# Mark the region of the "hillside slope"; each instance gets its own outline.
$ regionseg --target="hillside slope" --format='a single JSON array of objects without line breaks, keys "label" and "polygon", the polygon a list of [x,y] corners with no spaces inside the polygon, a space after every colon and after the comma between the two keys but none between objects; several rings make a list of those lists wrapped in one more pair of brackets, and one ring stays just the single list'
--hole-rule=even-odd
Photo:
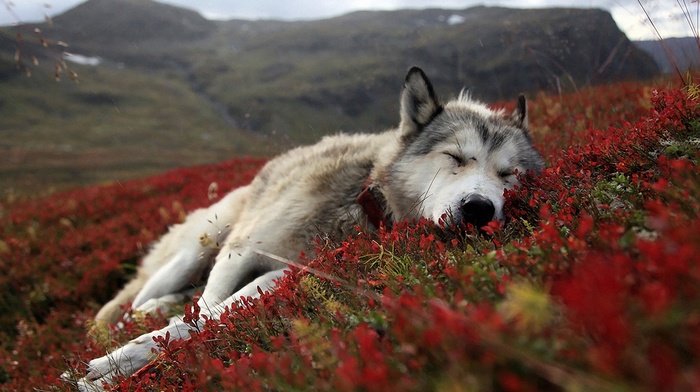
[{"label": "hillside slope", "polygon": [[[483,100],[512,100],[519,92],[564,91],[621,79],[648,78],[659,72],[652,58],[631,45],[606,11],[576,9],[517,10],[481,7],[458,10],[415,10],[384,12],[358,12],[327,20],[296,22],[234,20],[223,22],[208,21],[196,13],[147,0],[90,0],[55,18],[52,25],[39,26],[50,47],[42,48],[32,26],[0,29],[0,149],[13,160],[0,162],[0,186],[31,189],[60,181],[62,186],[114,179],[119,180],[183,165],[218,161],[231,154],[271,154],[294,145],[312,142],[327,134],[342,131],[374,131],[397,125],[398,97],[406,69],[417,64],[427,71],[441,95],[455,95],[464,87]],[[68,43],[68,52],[102,58],[102,63],[94,69],[63,62],[59,40]],[[50,80],[56,67],[66,63],[80,75],[80,85],[57,85]],[[29,81],[15,67],[16,31],[22,32],[21,59],[35,76]],[[112,152],[96,163],[101,151]],[[39,66],[32,65],[34,56],[39,60]]]},{"label": "hillside slope", "polygon": [[511,99],[521,92],[569,90],[580,86],[633,78],[648,78],[658,72],[653,60],[633,47],[608,14],[597,10],[552,9],[534,11],[478,7],[460,11],[431,10],[421,11],[363,12],[323,21],[298,23],[244,36],[251,23],[230,25],[216,52],[199,51],[192,61],[194,72],[213,96],[227,105],[236,118],[246,118],[242,125],[253,131],[289,135],[294,139],[309,139],[314,137],[312,130],[323,130],[339,126],[350,131],[390,127],[396,121],[395,102],[400,86],[397,76],[410,65],[419,64],[435,80],[436,88],[446,94],[454,94],[462,87],[470,89],[477,97],[488,100]]},{"label": "hillside slope", "polygon": [[472,89],[477,96],[487,100],[510,99],[519,93],[543,90],[556,91],[619,80],[648,78],[659,72],[653,60],[634,46],[617,27],[609,13],[600,10],[570,9],[521,10],[483,7],[447,11],[436,9],[377,12],[358,12],[327,20],[294,22],[250,21],[209,22],[192,12],[144,0],[91,0],[57,18],[50,34],[69,38],[75,49],[89,55],[97,55],[139,68],[176,70],[215,101],[221,103],[239,126],[256,133],[281,135],[294,141],[309,141],[340,128],[351,131],[384,128],[396,123],[395,100],[400,87],[401,74],[411,65],[420,65],[432,76],[440,90],[453,92],[462,87]]}]

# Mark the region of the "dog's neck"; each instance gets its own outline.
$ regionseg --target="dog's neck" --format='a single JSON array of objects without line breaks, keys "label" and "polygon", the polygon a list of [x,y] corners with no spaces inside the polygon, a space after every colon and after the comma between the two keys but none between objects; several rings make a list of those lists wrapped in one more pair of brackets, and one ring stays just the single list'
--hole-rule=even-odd
[{"label": "dog's neck", "polygon": [[371,223],[376,230],[382,225],[386,228],[391,228],[391,220],[386,213],[386,203],[383,196],[380,192],[376,192],[373,188],[373,180],[369,177],[363,185],[361,193],[357,196],[356,201],[362,208],[367,217],[368,222]]}]

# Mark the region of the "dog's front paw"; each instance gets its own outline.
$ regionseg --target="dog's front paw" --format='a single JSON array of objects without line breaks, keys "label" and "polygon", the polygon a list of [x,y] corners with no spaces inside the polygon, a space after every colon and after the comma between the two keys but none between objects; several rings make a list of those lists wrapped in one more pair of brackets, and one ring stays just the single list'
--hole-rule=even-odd
[{"label": "dog's front paw", "polygon": [[96,382],[83,378],[78,379],[78,376],[75,371],[69,370],[63,373],[60,377],[66,384],[71,386],[77,390],[83,392],[100,392],[105,390],[101,381]]},{"label": "dog's front paw", "polygon": [[142,304],[137,307],[134,311],[135,314],[141,313],[144,314],[153,314],[153,315],[158,313],[167,314],[172,307],[184,301],[186,295],[179,293],[174,294],[169,294],[162,297],[149,299]]},{"label": "dog's front paw", "polygon": [[126,376],[131,375],[148,364],[155,356],[152,350],[155,346],[152,333],[138,337],[122,347],[102,357],[94,359],[90,362],[87,368],[88,372],[84,378],[78,381],[78,389],[86,391],[92,391],[101,390],[103,382],[111,384],[116,376]]}]

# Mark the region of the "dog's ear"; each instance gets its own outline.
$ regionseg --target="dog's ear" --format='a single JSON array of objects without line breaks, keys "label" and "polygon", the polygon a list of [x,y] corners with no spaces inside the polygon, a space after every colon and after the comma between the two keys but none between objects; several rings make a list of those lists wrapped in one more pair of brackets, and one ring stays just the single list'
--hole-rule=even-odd
[{"label": "dog's ear", "polygon": [[435,94],[432,84],[423,71],[417,67],[412,67],[407,74],[401,97],[401,120],[402,128],[410,132],[420,131],[424,127],[431,122],[433,118],[443,110],[442,106],[439,102]]},{"label": "dog's ear", "polygon": [[525,96],[522,94],[520,94],[517,101],[516,106],[513,112],[510,117],[511,123],[515,126],[522,129],[528,129],[528,121],[527,104]]}]

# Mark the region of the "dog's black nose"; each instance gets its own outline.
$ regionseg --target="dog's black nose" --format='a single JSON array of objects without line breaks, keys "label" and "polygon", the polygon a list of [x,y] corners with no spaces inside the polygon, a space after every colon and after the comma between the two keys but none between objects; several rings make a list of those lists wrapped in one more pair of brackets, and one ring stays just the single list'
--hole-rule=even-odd
[{"label": "dog's black nose", "polygon": [[475,228],[480,228],[487,225],[490,221],[494,219],[495,207],[491,201],[481,196],[471,196],[462,204],[461,209],[463,223],[468,224],[472,224]]}]

